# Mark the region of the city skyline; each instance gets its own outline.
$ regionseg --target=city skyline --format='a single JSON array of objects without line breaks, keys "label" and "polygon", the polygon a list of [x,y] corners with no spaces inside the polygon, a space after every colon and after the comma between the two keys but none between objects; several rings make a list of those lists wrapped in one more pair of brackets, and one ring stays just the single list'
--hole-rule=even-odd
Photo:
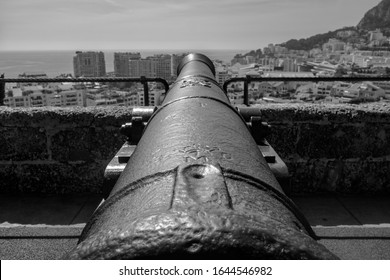
[{"label": "city skyline", "polygon": [[225,0],[221,1],[203,0],[194,1],[182,0],[137,0],[133,1],[115,0],[4,0],[0,5],[0,50],[44,50],[91,49],[95,50],[110,49],[249,49],[263,48],[270,43],[278,44],[291,39],[306,38],[319,33],[323,33],[347,26],[356,26],[365,13],[380,2],[380,0],[333,0],[325,1],[303,0]]}]

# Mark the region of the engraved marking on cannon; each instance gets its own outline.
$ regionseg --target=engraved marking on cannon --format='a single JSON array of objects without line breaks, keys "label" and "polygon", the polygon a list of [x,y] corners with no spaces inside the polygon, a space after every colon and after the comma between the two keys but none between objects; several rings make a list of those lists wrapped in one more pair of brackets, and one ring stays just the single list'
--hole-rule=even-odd
[{"label": "engraved marking on cannon", "polygon": [[190,79],[186,79],[181,82],[180,88],[192,87],[197,86],[202,86],[206,87],[211,88],[211,82],[208,81],[203,79],[197,78],[192,78]]},{"label": "engraved marking on cannon", "polygon": [[201,144],[193,144],[195,145],[185,147],[181,150],[178,151],[183,154],[184,154],[184,156],[185,162],[189,163],[194,162],[207,163],[216,161],[217,162],[222,160],[233,161],[233,158],[231,154],[223,151],[218,147],[211,147],[207,145],[205,146]]}]

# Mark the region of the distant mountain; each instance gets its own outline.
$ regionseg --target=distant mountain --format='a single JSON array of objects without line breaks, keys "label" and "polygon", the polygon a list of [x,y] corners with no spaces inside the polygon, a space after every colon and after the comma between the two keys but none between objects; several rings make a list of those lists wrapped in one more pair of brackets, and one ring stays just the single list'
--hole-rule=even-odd
[{"label": "distant mountain", "polygon": [[359,43],[359,37],[367,35],[367,31],[369,31],[377,29],[381,29],[385,36],[390,36],[390,0],[382,0],[378,5],[368,11],[361,20],[356,27],[347,27],[334,31],[330,31],[326,33],[320,34],[315,35],[305,39],[292,39],[286,42],[281,44],[283,46],[289,49],[302,50],[309,50],[317,47],[321,47],[324,43],[328,42],[329,39],[338,37],[339,31],[350,30],[354,30],[357,32],[357,36],[353,36],[348,38],[338,38],[344,41],[350,43]]},{"label": "distant mountain", "polygon": [[385,28],[386,29],[390,28],[390,0],[383,0],[376,6],[368,11],[364,16],[357,26],[358,28],[368,30],[374,30],[379,28],[381,29]]}]

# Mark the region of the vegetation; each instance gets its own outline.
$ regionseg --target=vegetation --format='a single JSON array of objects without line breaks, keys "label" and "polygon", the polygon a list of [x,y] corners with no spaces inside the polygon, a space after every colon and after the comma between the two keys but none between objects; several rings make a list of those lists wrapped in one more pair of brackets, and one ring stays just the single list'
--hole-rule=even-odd
[{"label": "vegetation", "polygon": [[[354,27],[346,27],[334,31],[330,31],[326,33],[320,34],[315,35],[305,39],[292,39],[280,45],[286,47],[287,49],[296,50],[304,50],[308,51],[314,48],[319,48],[325,43],[329,41],[329,39],[338,37],[337,34],[341,31],[347,31],[352,30],[360,33],[363,31],[358,30]],[[344,39],[347,41],[354,41],[353,38],[347,38],[349,39]]]},{"label": "vegetation", "polygon": [[237,59],[238,58],[249,56],[252,56],[256,58],[260,58],[263,57],[263,54],[261,49],[256,49],[258,50],[252,50],[249,52],[245,54],[237,54],[233,57]]}]

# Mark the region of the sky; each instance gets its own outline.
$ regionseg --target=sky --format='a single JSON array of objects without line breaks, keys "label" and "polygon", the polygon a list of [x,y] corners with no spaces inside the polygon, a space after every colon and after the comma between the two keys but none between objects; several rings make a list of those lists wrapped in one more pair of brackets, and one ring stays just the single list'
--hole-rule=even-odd
[{"label": "sky", "polygon": [[249,50],[262,48],[270,43],[279,44],[291,39],[299,39],[334,30],[346,26],[355,26],[369,9],[377,5],[381,0],[0,0],[0,50],[52,50],[157,49],[238,49]]}]

